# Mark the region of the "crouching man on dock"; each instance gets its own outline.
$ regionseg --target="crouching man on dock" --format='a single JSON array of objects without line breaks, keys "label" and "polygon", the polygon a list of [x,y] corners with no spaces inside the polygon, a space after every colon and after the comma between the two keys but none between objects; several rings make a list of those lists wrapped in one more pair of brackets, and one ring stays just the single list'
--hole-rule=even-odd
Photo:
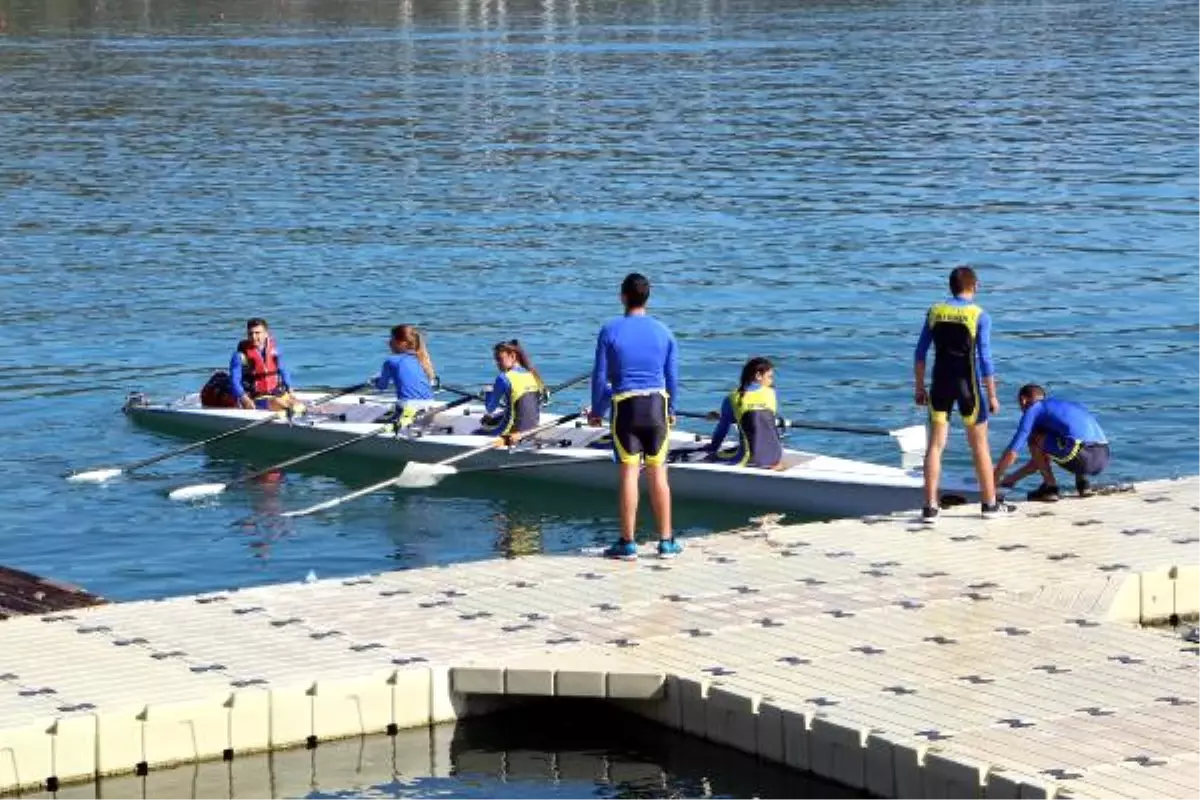
[{"label": "crouching man on dock", "polygon": [[[1088,478],[1097,475],[1107,467],[1110,459],[1110,449],[1105,435],[1094,416],[1082,405],[1066,400],[1047,397],[1044,388],[1035,384],[1027,384],[1019,389],[1018,400],[1023,413],[1016,432],[995,468],[995,479],[998,486],[1011,487],[1027,476],[1039,471],[1044,481],[1038,488],[1028,493],[1028,499],[1053,502],[1059,499],[1059,491],[1052,467],[1055,463],[1075,475],[1075,487],[1082,498],[1092,494]],[[1006,477],[1004,472],[1016,462],[1020,450],[1027,445],[1031,456],[1025,465]]]}]

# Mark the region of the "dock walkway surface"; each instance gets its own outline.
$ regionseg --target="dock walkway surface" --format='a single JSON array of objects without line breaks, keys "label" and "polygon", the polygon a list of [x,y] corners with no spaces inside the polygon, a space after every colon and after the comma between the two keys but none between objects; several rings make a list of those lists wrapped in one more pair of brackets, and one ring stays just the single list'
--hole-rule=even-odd
[{"label": "dock walkway surface", "polygon": [[40,787],[177,763],[426,725],[488,710],[507,697],[547,695],[605,698],[666,725],[883,796],[1092,797],[1196,797],[1200,792],[1197,647],[1166,631],[1146,631],[1136,624],[1200,611],[1198,477],[1138,484],[1133,492],[1026,505],[1012,519],[983,521],[974,506],[948,509],[937,528],[924,528],[909,514],[788,526],[769,519],[742,530],[693,538],[675,561],[610,562],[590,555],[535,556],[87,608],[0,622],[0,791]]}]

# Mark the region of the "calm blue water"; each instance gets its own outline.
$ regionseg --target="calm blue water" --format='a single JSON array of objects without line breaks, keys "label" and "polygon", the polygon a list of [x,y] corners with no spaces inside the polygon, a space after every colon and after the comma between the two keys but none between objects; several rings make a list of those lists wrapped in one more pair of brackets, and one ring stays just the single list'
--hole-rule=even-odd
[{"label": "calm blue water", "polygon": [[[136,459],[179,443],[132,427],[117,409],[130,388],[164,400],[197,388],[227,357],[247,316],[268,316],[302,383],[352,384],[379,366],[388,327],[403,321],[426,326],[443,379],[468,385],[490,379],[490,343],[518,335],[552,381],[588,368],[596,329],[616,308],[616,283],[633,267],[655,280],[653,305],[680,337],[684,408],[714,408],[749,354],[775,357],[788,414],[818,420],[900,425],[920,418],[911,406],[911,350],[924,308],[943,293],[947,270],[961,260],[978,265],[1006,407],[993,425],[996,450],[1015,424],[1015,388],[1033,379],[1094,406],[1114,443],[1113,479],[1152,478],[1197,471],[1198,380],[1197,9],[1195,2],[701,2],[412,2],[0,1],[0,562],[78,583],[115,598],[136,598],[271,581],[582,546],[613,534],[610,494],[527,486],[519,481],[462,483],[428,494],[382,494],[292,527],[230,525],[252,512],[304,505],[379,477],[349,470],[294,473],[284,482],[195,508],[166,501],[164,490],[181,482],[228,479],[242,463],[266,464],[275,454],[237,447],[178,459],[104,487],[66,485],[64,470]],[[889,445],[847,435],[793,436],[796,444],[856,457],[894,461]],[[696,506],[679,511],[684,533],[731,526],[747,512]]]}]

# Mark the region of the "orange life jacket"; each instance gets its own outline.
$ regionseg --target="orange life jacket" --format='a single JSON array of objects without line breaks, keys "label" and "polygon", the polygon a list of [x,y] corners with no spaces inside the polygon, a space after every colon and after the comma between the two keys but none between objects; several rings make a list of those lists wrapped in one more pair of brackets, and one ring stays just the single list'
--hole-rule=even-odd
[{"label": "orange life jacket", "polygon": [[253,397],[258,397],[274,393],[280,386],[277,355],[273,338],[268,338],[264,352],[260,352],[250,340],[244,340],[237,345],[244,362],[242,377],[242,385],[245,392]]}]

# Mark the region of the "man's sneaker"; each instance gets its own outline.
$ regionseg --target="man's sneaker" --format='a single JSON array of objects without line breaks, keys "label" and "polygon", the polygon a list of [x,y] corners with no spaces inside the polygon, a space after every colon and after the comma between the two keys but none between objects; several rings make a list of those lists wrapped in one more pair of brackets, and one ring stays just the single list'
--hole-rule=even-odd
[{"label": "man's sneaker", "polygon": [[1078,494],[1082,498],[1084,498],[1092,496],[1093,492],[1090,486],[1090,483],[1086,477],[1078,474],[1075,478],[1075,484]]},{"label": "man's sneaker", "polygon": [[606,558],[616,559],[630,561],[636,560],[638,556],[638,548],[636,542],[620,539],[604,550],[602,555]]},{"label": "man's sneaker", "polygon": [[923,507],[921,515],[921,522],[926,525],[932,525],[936,524],[939,514],[939,507]]},{"label": "man's sneaker", "polygon": [[1016,506],[1004,502],[1002,498],[997,500],[998,501],[991,504],[981,503],[981,516],[985,519],[995,519],[1009,516],[1016,511]]},{"label": "man's sneaker", "polygon": [[659,558],[666,559],[674,558],[683,552],[683,546],[676,541],[674,537],[667,539],[663,539],[658,542],[657,551]]},{"label": "man's sneaker", "polygon": [[1033,501],[1054,502],[1060,500],[1060,491],[1058,486],[1042,483],[1038,488],[1027,493],[1027,499]]}]

